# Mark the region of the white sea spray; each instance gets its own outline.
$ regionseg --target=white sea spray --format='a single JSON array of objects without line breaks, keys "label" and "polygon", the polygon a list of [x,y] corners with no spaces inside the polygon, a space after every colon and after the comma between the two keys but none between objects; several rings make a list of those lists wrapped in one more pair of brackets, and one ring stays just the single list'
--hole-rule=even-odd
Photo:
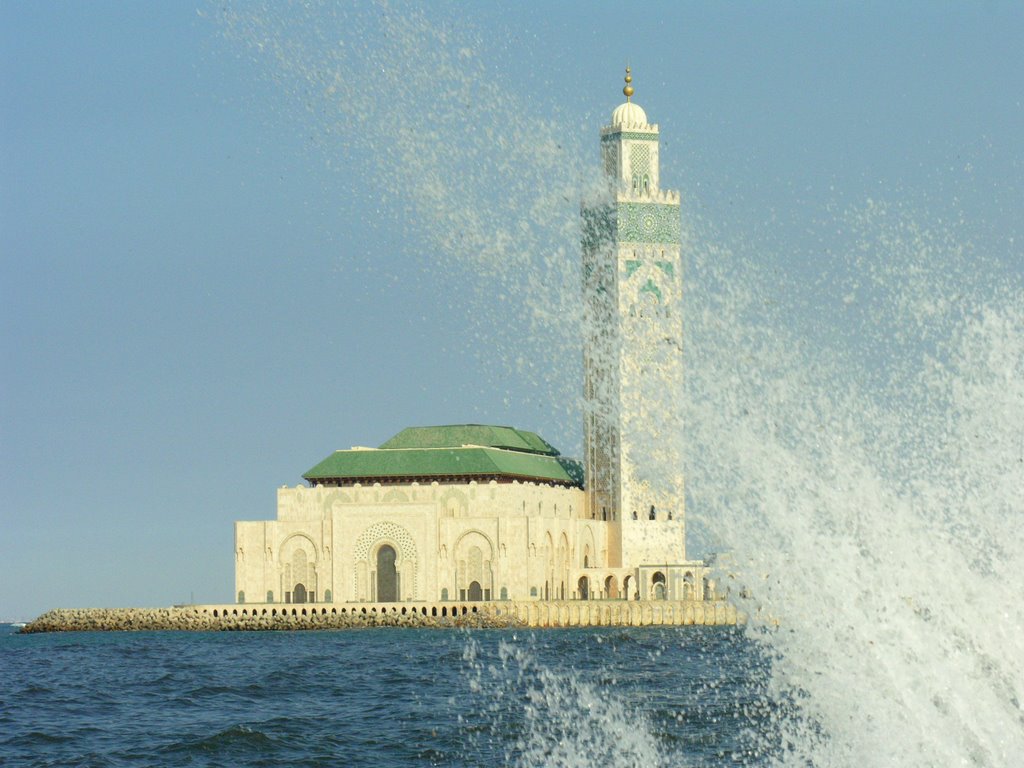
[{"label": "white sea spray", "polygon": [[478,642],[468,637],[464,654],[471,689],[486,709],[488,728],[479,737],[503,743],[512,731],[521,734],[506,750],[505,764],[520,766],[549,766],[553,768],[570,768],[599,765],[615,768],[654,768],[671,765],[669,756],[652,731],[643,714],[619,698],[615,692],[586,681],[572,669],[557,669],[539,662],[534,648],[527,641],[511,642],[502,639],[494,656],[484,654]]}]

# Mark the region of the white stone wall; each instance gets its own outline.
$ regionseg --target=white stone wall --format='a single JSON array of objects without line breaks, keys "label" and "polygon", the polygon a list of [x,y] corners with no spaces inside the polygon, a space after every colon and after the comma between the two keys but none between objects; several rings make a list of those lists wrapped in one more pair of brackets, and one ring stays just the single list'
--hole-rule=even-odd
[{"label": "white stone wall", "polygon": [[645,595],[651,585],[642,581],[641,566],[657,566],[672,580],[663,564],[683,563],[683,520],[629,520],[623,525],[625,546],[641,558],[630,562],[617,563],[609,549],[618,538],[617,523],[592,518],[583,490],[525,483],[473,483],[352,487],[281,488],[278,492],[278,520],[236,523],[236,594],[247,603],[297,601],[297,585],[301,583],[309,599],[318,602],[377,602],[377,552],[385,545],[395,549],[399,601],[469,600],[474,582],[480,586],[482,600],[544,600],[621,597],[628,578],[632,593]]}]

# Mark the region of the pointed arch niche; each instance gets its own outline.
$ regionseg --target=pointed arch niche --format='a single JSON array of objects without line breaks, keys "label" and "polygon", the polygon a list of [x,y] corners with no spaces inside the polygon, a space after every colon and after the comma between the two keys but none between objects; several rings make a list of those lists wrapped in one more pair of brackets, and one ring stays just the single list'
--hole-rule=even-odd
[{"label": "pointed arch niche", "polygon": [[488,536],[478,530],[471,530],[462,534],[457,541],[453,550],[455,554],[456,596],[461,600],[492,600],[494,595],[494,576],[493,571],[494,547]]},{"label": "pointed arch niche", "polygon": [[370,525],[357,539],[354,548],[354,599],[361,601],[378,601],[383,597],[387,602],[418,599],[417,568],[417,551],[413,538],[407,529],[391,521],[384,521]]},{"label": "pointed arch niche", "polygon": [[291,534],[280,546],[277,560],[280,590],[284,597],[286,603],[316,602],[319,557],[317,548],[312,539],[304,534]]}]

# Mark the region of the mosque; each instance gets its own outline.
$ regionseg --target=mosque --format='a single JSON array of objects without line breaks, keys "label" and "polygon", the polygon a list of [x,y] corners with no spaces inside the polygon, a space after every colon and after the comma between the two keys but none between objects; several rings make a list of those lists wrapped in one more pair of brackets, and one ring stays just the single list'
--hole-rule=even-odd
[{"label": "mosque", "polygon": [[584,380],[584,458],[568,459],[538,434],[510,427],[472,424],[407,428],[376,448],[357,447],[332,453],[302,475],[308,485],[278,490],[276,520],[235,523],[237,603],[311,603],[604,600],[711,600],[714,588],[704,562],[687,560],[680,418],[674,396],[682,376],[682,333],[679,193],[659,187],[659,128],[633,100],[632,77],[626,68],[625,102],[616,108],[600,134],[601,155],[609,184],[601,196],[583,204]]}]

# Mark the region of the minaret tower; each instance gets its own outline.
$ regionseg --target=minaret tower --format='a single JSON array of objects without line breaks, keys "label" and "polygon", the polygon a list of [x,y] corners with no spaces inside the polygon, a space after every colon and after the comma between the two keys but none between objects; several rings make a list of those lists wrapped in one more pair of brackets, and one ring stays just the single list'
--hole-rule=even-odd
[{"label": "minaret tower", "polygon": [[613,111],[610,125],[601,129],[601,152],[607,184],[602,193],[582,207],[585,316],[585,467],[590,517],[611,521],[608,549],[609,565],[679,564],[685,560],[685,524],[681,445],[682,332],[679,192],[659,188],[659,127],[648,123],[645,111],[633,101],[632,73],[627,66],[623,92],[627,100]]}]

